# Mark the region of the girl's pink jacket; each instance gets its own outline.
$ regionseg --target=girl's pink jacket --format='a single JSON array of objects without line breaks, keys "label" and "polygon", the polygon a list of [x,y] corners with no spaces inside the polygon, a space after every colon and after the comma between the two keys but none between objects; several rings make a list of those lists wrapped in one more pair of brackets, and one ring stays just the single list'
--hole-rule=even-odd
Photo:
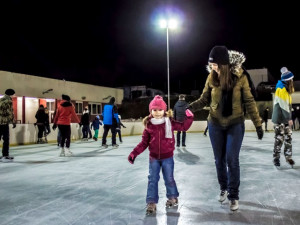
[{"label": "girl's pink jacket", "polygon": [[150,157],[157,159],[165,159],[173,156],[173,152],[175,148],[174,130],[181,131],[187,131],[192,124],[194,118],[193,114],[189,114],[183,122],[179,122],[171,119],[172,131],[172,138],[165,138],[165,123],[157,125],[153,125],[150,120],[148,122],[145,129],[144,129],[142,137],[142,141],[136,146],[132,152],[135,157],[140,154],[149,146]]}]

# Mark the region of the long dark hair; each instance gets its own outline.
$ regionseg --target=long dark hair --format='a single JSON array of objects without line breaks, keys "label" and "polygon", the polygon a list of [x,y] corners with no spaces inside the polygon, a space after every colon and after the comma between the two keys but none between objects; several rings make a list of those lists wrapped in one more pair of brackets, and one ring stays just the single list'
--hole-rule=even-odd
[{"label": "long dark hair", "polygon": [[294,92],[294,90],[293,79],[286,81],[286,85],[287,83],[286,87],[289,94],[295,93]]},{"label": "long dark hair", "polygon": [[234,83],[234,81],[230,70],[230,66],[228,64],[226,65],[219,65],[218,63],[218,67],[220,71],[220,75],[219,77],[218,73],[213,70],[212,71],[212,81],[213,85],[217,86],[221,86],[222,90],[228,91],[233,89]]}]

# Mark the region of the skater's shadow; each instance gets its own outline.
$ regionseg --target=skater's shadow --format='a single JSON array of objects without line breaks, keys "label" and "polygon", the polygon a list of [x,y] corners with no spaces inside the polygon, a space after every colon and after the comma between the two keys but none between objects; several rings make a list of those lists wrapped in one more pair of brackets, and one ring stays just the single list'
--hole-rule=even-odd
[{"label": "skater's shadow", "polygon": [[189,210],[198,213],[202,223],[214,221],[214,224],[224,224],[228,222],[231,224],[268,224],[269,221],[272,221],[272,224],[295,224],[290,221],[299,221],[300,217],[299,211],[276,207],[260,203],[261,204],[257,204],[253,202],[244,201],[240,201],[240,209],[236,211],[232,212],[228,207],[228,203],[222,204],[221,210],[217,211],[212,211],[208,210],[205,206],[190,207],[184,206]]},{"label": "skater's shadow", "polygon": [[[295,166],[291,167],[291,165],[287,164],[286,165],[282,165],[279,167],[276,168],[281,171],[294,169],[295,170],[299,170],[300,168],[300,166]],[[285,163],[284,161],[283,163],[280,164],[282,164]]]},{"label": "skater's shadow", "polygon": [[157,221],[156,214],[152,214],[154,215],[149,215],[145,216],[144,221],[143,219],[143,224],[146,225],[157,225]]},{"label": "skater's shadow", "polygon": [[180,212],[176,211],[178,210],[178,206],[171,208],[170,209],[166,208],[167,221],[167,225],[177,225],[178,223],[178,221],[180,217]]},{"label": "skater's shadow", "polygon": [[18,161],[14,163],[25,164],[46,164],[59,163],[63,163],[66,161],[59,161],[43,160],[37,160],[35,161],[32,160],[28,161]]},{"label": "skater's shadow", "polygon": [[193,165],[198,163],[200,159],[200,157],[191,153],[192,152],[187,151],[186,148],[180,149],[179,147],[177,150],[178,154],[176,156],[179,160],[187,164],[188,165]]},{"label": "skater's shadow", "polygon": [[[114,148],[110,148],[106,149],[97,149],[93,151],[90,151],[82,153],[76,153],[78,154],[74,153],[75,154],[71,157],[96,157],[102,154],[106,153],[110,151],[117,150]],[[121,155],[119,155],[115,155],[113,156],[110,157],[119,156]]]}]

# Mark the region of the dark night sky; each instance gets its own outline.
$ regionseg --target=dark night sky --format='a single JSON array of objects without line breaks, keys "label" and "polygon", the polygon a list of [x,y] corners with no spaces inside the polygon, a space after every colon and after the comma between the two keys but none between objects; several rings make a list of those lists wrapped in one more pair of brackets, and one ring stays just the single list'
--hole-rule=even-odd
[{"label": "dark night sky", "polygon": [[280,77],[280,67],[287,66],[295,75],[300,74],[298,63],[299,22],[299,9],[295,6],[296,2],[288,0],[279,2],[257,0],[247,1],[188,0],[176,1],[138,0],[122,0],[100,1],[93,3],[89,1],[71,1],[67,4],[62,1],[20,1],[14,0],[1,6],[0,69],[7,71],[105,86],[118,87],[125,85],[144,85],[166,91],[167,77],[166,50],[166,33],[155,24],[155,19],[159,13],[163,13],[163,9],[171,6],[172,10],[164,11],[168,13],[176,11],[181,15],[182,21],[180,29],[170,32],[170,68],[171,92],[177,92],[190,93],[191,89],[202,89],[207,75],[205,69],[209,52],[214,45],[225,45],[230,49],[243,52],[247,59],[245,65],[247,69],[267,68],[276,79]]}]

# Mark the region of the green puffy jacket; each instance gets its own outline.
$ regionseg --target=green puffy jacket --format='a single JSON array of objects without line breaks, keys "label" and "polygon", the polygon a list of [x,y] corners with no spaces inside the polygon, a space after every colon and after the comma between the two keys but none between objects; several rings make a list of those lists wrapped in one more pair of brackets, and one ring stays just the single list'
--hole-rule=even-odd
[{"label": "green puffy jacket", "polygon": [[225,117],[222,116],[222,111],[220,106],[220,102],[222,98],[222,91],[220,86],[213,86],[211,79],[211,73],[207,78],[203,92],[199,99],[190,104],[193,111],[197,111],[202,109],[206,106],[209,106],[210,109],[209,114],[208,121],[223,126],[227,126],[238,123],[243,123],[245,119],[244,118],[244,109],[243,105],[245,105],[247,111],[250,117],[253,122],[255,127],[261,126],[261,122],[254,98],[251,93],[249,85],[248,80],[242,69],[240,69],[239,72],[234,73],[237,77],[236,83],[233,89],[232,106],[232,115]]}]

